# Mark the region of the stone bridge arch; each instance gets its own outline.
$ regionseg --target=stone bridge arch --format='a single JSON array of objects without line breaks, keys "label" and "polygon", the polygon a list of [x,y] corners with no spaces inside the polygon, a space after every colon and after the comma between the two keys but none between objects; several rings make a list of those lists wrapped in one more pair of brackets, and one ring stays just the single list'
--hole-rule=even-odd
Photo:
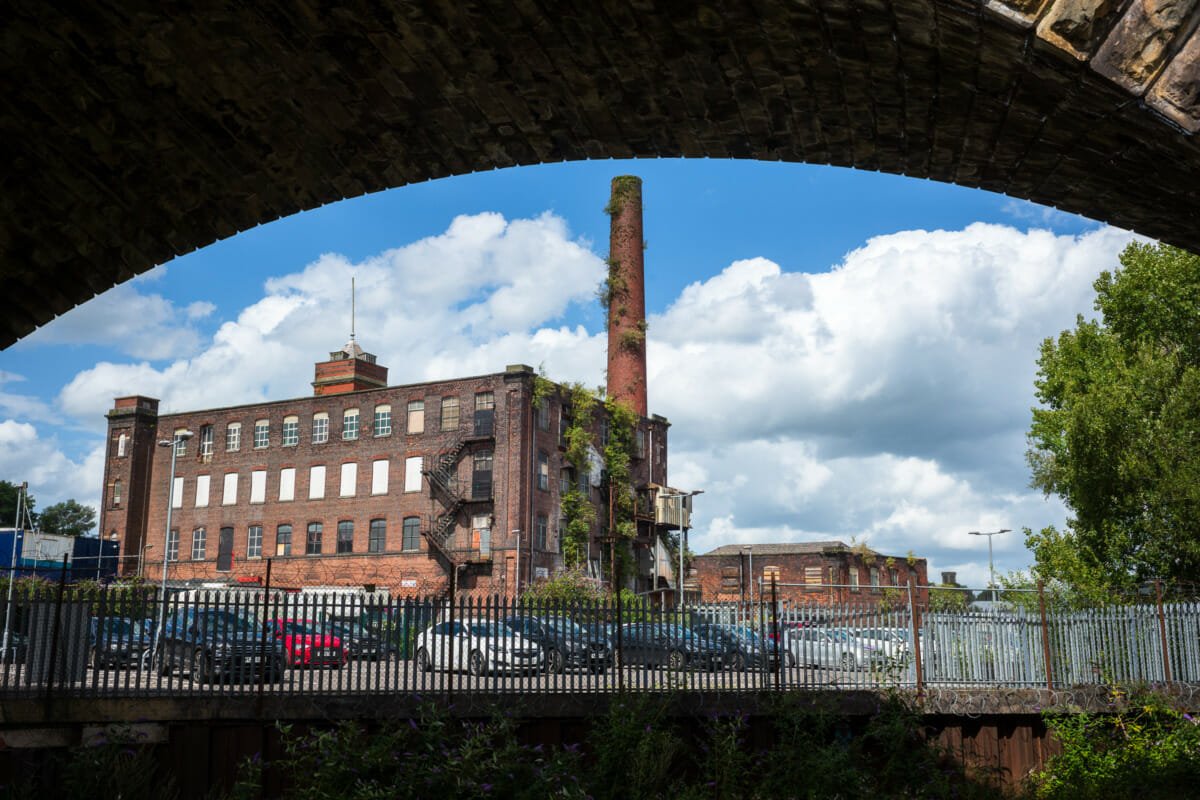
[{"label": "stone bridge arch", "polygon": [[1200,16],[1197,0],[761,0],[542,2],[538,0],[373,3],[208,3],[203,11],[171,11],[145,0],[102,0],[67,14],[46,3],[9,3],[0,49],[4,91],[0,128],[7,157],[0,220],[0,265],[7,304],[0,326],[2,348],[95,294],[183,253],[279,217],[368,192],[477,170],[588,158],[673,157],[747,158],[853,166],[983,188],[1078,213],[1200,251]]}]

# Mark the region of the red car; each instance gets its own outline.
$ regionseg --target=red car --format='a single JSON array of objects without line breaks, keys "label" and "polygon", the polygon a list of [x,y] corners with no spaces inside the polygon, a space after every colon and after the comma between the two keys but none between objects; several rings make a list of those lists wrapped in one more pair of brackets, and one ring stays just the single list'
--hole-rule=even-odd
[{"label": "red car", "polygon": [[283,644],[289,664],[293,666],[329,666],[339,668],[346,662],[346,655],[341,640],[337,637],[321,631],[319,624],[310,620],[267,620],[266,625],[269,633]]}]

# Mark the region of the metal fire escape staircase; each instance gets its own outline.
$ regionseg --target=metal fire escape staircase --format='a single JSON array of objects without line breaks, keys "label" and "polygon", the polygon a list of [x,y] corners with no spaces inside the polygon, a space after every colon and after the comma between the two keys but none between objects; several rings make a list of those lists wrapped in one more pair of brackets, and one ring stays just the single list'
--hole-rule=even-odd
[{"label": "metal fire escape staircase", "polygon": [[472,442],[490,438],[490,430],[479,434],[456,439],[450,447],[439,454],[428,469],[422,470],[431,487],[431,495],[441,503],[443,510],[433,520],[426,537],[432,552],[447,571],[462,567],[467,568],[467,572],[489,573],[492,567],[491,560],[475,548],[456,548],[453,541],[454,529],[460,511],[470,502],[490,500],[490,485],[486,498],[473,491],[469,498],[460,493],[457,468],[465,450]]},{"label": "metal fire escape staircase", "polygon": [[467,445],[467,440],[459,438],[447,449],[441,452],[429,467],[423,471],[431,487],[431,494],[439,500],[444,509],[433,521],[431,527],[425,535],[430,546],[443,562],[450,567],[457,566],[459,560],[450,540],[458,514],[467,501],[458,493],[457,465]]}]

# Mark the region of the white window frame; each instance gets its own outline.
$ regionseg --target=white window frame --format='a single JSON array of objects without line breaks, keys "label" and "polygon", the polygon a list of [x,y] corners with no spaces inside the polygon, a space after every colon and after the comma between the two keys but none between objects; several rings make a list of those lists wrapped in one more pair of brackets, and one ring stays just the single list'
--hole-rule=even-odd
[{"label": "white window frame", "polygon": [[191,560],[196,561],[201,561],[206,559],[206,542],[207,538],[206,531],[206,527],[202,526],[193,529],[191,548]]},{"label": "white window frame", "polygon": [[[247,547],[246,554],[247,558],[261,558],[262,554],[263,536],[263,525],[250,525],[247,529]],[[257,530],[257,537],[253,534]]]},{"label": "white window frame", "polygon": [[186,432],[187,428],[179,428],[175,429],[173,438],[175,443],[175,457],[183,457],[186,453],[186,438],[180,438],[180,434]]},{"label": "white window frame", "polygon": [[236,452],[240,450],[240,437],[242,422],[232,422],[227,424],[226,429],[226,452]]},{"label": "white window frame", "polygon": [[344,409],[343,416],[343,421],[342,436],[343,440],[358,440],[360,433],[360,413],[358,408]]},{"label": "white window frame", "polygon": [[312,424],[312,442],[316,444],[328,443],[329,425],[329,416],[327,412],[319,412],[313,415]]},{"label": "white window frame", "polygon": [[168,531],[166,546],[166,560],[170,562],[174,562],[178,561],[179,543],[179,529],[172,529]]},{"label": "white window frame", "polygon": [[270,427],[269,420],[263,419],[255,420],[254,431],[254,449],[264,449],[269,447],[269,431]]},{"label": "white window frame", "polygon": [[288,447],[297,446],[299,442],[299,420],[297,415],[290,415],[285,417],[283,421],[282,440],[282,446]]},{"label": "white window frame", "polygon": [[373,433],[374,437],[381,437],[390,436],[392,432],[392,409],[390,404],[382,404],[376,406],[374,410],[373,425]]}]

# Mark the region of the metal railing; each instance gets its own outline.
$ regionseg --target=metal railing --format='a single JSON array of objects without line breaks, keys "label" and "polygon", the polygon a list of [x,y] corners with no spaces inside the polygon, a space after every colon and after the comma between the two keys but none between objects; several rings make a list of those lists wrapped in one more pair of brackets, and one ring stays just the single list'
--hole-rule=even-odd
[{"label": "metal railing", "polygon": [[[807,689],[926,688],[1048,688],[1115,683],[1200,681],[1200,605],[1191,602],[1078,611],[1031,612],[1026,610],[936,612],[877,603],[785,606],[776,601],[698,605],[679,611],[616,602],[549,605],[490,598],[396,598],[384,604],[355,594],[313,594],[254,589],[179,592],[160,600],[152,586],[133,590],[110,588],[83,596],[64,586],[35,599],[14,599],[9,650],[0,657],[0,697],[268,694],[485,693],[665,691],[677,689],[711,692]],[[166,621],[159,636],[159,609]]]}]

